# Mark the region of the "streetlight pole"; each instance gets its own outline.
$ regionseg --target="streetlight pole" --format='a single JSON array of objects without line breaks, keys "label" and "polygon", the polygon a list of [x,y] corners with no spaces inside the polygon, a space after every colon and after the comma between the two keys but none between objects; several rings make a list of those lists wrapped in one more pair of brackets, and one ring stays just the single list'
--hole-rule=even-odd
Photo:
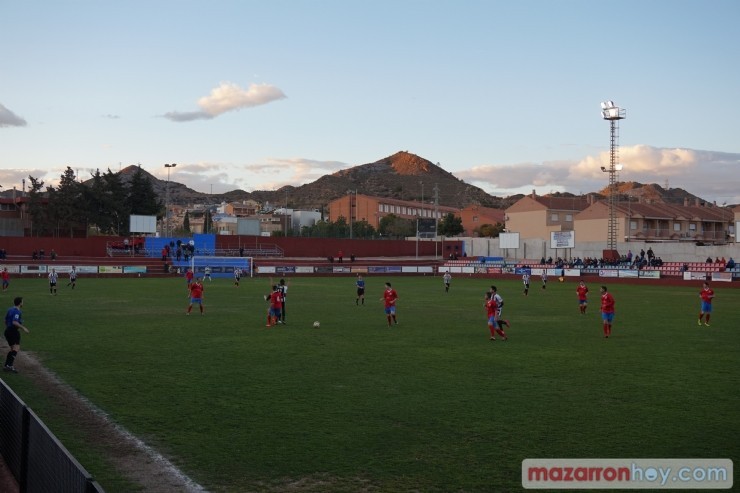
[{"label": "streetlight pole", "polygon": [[[352,197],[353,189],[352,191],[351,189],[347,191],[348,195],[349,211],[349,216],[350,236],[350,240],[353,239],[353,217],[352,208],[353,206],[352,201]],[[355,198],[355,203],[357,199],[357,190],[354,190]]]},{"label": "streetlight pole", "polygon": [[434,223],[435,227],[434,231],[435,237],[434,239],[435,243],[435,259],[439,258],[438,257],[437,249],[438,243],[438,216],[439,194],[439,190],[438,185],[439,184],[435,183],[434,190],[435,194],[434,211]]},{"label": "streetlight pole", "polygon": [[164,166],[167,170],[166,194],[165,205],[165,236],[169,238],[169,191],[170,173],[170,169],[177,166],[176,162],[171,164],[165,164]]}]

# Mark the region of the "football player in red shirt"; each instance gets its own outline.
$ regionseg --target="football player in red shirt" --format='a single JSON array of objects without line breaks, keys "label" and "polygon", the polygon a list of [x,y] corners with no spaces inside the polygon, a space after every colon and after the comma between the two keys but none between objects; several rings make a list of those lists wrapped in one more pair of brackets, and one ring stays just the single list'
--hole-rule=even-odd
[{"label": "football player in red shirt", "polygon": [[710,320],[712,309],[712,301],[714,297],[714,292],[709,286],[708,282],[703,282],[703,288],[700,292],[699,295],[701,299],[701,304],[700,313],[698,319],[698,325],[702,325],[702,319],[705,315],[705,326],[710,326]]},{"label": "football player in red shirt", "polygon": [[602,316],[604,337],[608,339],[611,334],[611,329],[615,312],[615,300],[612,294],[607,292],[607,286],[601,286],[601,310]]},{"label": "football player in red shirt", "polygon": [[486,302],[485,306],[488,318],[488,327],[491,335],[490,340],[494,341],[496,340],[495,335],[497,332],[502,337],[504,341],[509,340],[505,333],[500,327],[497,316],[498,310],[498,305],[492,292],[486,292]]},{"label": "football player in red shirt", "polygon": [[266,326],[268,327],[276,325],[281,316],[281,310],[283,301],[283,297],[282,292],[278,285],[273,285],[273,291],[269,298],[270,302],[270,307],[268,315],[268,322]]},{"label": "football player in red shirt", "polygon": [[193,269],[188,268],[186,271],[185,275],[188,291],[194,278],[194,274],[192,270]]},{"label": "football player in red shirt", "polygon": [[203,295],[204,287],[199,277],[194,282],[190,284],[189,288],[190,294],[190,303],[187,310],[186,315],[190,314],[194,303],[198,303],[201,315],[204,315]]},{"label": "football player in red shirt", "polygon": [[588,303],[587,296],[588,292],[588,288],[583,280],[581,280],[576,290],[578,298],[579,308],[581,314],[585,315]]},{"label": "football player in red shirt", "polygon": [[385,312],[387,319],[388,327],[390,327],[392,322],[397,325],[398,323],[396,317],[396,300],[398,299],[398,295],[395,289],[392,288],[390,281],[385,283],[386,288],[384,292],[383,297],[380,301],[384,301]]}]

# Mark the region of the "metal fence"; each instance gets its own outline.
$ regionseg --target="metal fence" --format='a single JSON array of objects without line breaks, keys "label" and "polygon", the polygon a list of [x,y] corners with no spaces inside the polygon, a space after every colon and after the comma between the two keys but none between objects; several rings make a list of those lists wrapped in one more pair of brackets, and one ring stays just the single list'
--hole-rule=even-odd
[{"label": "metal fence", "polygon": [[7,385],[4,381],[0,380],[0,451],[9,469],[18,482],[22,493],[38,493],[56,492],[85,493],[104,492],[102,488],[83,467],[74,458],[44,424]]}]

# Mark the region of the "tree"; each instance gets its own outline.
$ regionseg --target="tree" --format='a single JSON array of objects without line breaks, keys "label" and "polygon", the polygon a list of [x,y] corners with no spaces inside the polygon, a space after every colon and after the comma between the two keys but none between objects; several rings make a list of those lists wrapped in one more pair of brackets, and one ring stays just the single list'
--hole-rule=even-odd
[{"label": "tree", "polygon": [[355,238],[360,238],[365,239],[374,238],[377,234],[376,229],[365,220],[353,222],[353,234]]},{"label": "tree", "polygon": [[116,233],[117,230],[115,218],[110,212],[110,204],[108,199],[106,183],[98,168],[93,175],[90,187],[82,187],[82,202],[87,212],[87,217],[89,225],[95,227],[99,233],[105,234]]},{"label": "tree", "polygon": [[49,209],[53,214],[52,219],[56,223],[59,235],[63,231],[68,232],[70,237],[74,237],[74,230],[79,228],[84,225],[89,216],[83,200],[82,185],[76,180],[76,176],[74,170],[68,166],[60,178],[60,182],[56,190],[50,189],[49,200]]},{"label": "tree", "polygon": [[390,237],[407,237],[416,235],[416,220],[401,218],[393,214],[388,214],[380,219],[379,226],[379,232],[383,235]]},{"label": "tree", "polygon": [[316,222],[313,226],[305,226],[301,228],[301,236],[308,237],[316,237],[323,238],[330,237],[330,232],[333,224],[323,220],[321,220]]},{"label": "tree", "polygon": [[129,222],[130,209],[128,209],[128,191],[122,181],[119,173],[113,173],[109,168],[103,177],[105,183],[106,197],[104,202],[106,208],[104,215],[111,221],[111,227],[109,232],[125,236],[130,234],[130,220]]},{"label": "tree", "polygon": [[148,177],[144,175],[140,167],[138,167],[132,176],[129,186],[126,206],[130,214],[139,215],[154,215],[163,216],[163,209],[164,205],[159,201],[151,183]]},{"label": "tree", "polygon": [[443,217],[442,221],[440,221],[438,229],[438,234],[443,235],[448,237],[453,236],[461,234],[464,230],[462,223],[462,218],[454,215],[453,213],[449,213]]},{"label": "tree", "polygon": [[49,232],[48,208],[43,205],[43,191],[44,182],[29,175],[30,188],[28,194],[28,212],[31,219],[31,236],[40,236]]},{"label": "tree", "polygon": [[341,216],[333,223],[329,223],[329,233],[330,237],[339,238],[349,237],[349,225],[345,217]]},{"label": "tree", "polygon": [[504,224],[500,223],[497,223],[494,225],[486,223],[482,225],[474,231],[481,237],[497,238],[504,229]]}]

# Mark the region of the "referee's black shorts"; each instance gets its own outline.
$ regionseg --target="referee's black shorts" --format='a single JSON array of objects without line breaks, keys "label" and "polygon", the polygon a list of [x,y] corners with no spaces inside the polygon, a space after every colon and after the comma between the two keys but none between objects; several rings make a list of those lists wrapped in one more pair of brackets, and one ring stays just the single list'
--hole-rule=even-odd
[{"label": "referee's black shorts", "polygon": [[20,344],[21,336],[19,331],[14,325],[13,327],[7,328],[4,333],[5,338],[9,346],[17,345]]}]

